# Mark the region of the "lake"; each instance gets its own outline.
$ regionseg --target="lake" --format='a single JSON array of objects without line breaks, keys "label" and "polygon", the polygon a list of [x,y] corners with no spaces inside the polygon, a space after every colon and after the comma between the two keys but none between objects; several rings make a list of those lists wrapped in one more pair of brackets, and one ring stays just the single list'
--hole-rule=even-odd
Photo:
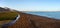
[{"label": "lake", "polygon": [[26,13],[35,15],[44,16],[51,18],[60,19],[60,12],[24,12]]}]

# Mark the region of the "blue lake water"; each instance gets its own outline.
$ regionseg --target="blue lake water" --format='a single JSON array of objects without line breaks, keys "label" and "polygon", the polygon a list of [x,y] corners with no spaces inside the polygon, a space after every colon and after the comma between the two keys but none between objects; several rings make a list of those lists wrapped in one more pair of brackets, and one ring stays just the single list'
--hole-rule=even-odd
[{"label": "blue lake water", "polygon": [[51,18],[60,19],[60,12],[27,12],[25,13],[32,14],[41,16],[45,16]]}]

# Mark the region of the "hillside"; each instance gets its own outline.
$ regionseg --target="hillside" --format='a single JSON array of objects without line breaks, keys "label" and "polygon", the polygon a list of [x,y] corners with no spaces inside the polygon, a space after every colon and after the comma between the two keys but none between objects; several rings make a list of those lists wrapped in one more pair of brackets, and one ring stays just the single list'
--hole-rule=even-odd
[{"label": "hillside", "polygon": [[0,20],[14,20],[17,15],[17,13],[15,12],[1,12],[0,15]]},{"label": "hillside", "polygon": [[1,28],[3,24],[6,24],[16,19],[16,16],[19,14],[17,12],[13,11],[12,11],[8,8],[4,8],[0,7],[0,28]]},{"label": "hillside", "polygon": [[14,20],[18,13],[14,11],[9,11],[11,10],[7,8],[7,9],[0,7],[0,21],[3,20]]},{"label": "hillside", "polygon": [[57,20],[55,19],[42,16],[40,16],[29,14],[24,13],[20,12],[17,13],[19,13],[21,17],[19,19],[15,24],[11,26],[6,26],[9,28],[60,28],[60,20]]},{"label": "hillside", "polygon": [[[30,14],[27,14],[22,12],[16,11],[12,11],[15,13],[13,13],[9,11],[6,11],[2,13],[0,12],[1,17],[0,15],[0,20],[3,19],[4,20],[8,20],[15,19],[14,16],[15,18],[16,14],[19,14],[20,16],[20,18],[16,21],[17,22],[12,25],[10,27],[9,25],[5,26],[2,26],[2,28],[60,28],[60,20],[57,20],[52,18],[41,16],[34,15]],[[2,14],[3,14],[3,15],[2,16]],[[2,17],[4,18],[1,18]],[[12,19],[12,17],[13,17],[13,18]]]},{"label": "hillside", "polygon": [[0,7],[0,12],[10,11],[10,9],[8,7],[7,9]]}]

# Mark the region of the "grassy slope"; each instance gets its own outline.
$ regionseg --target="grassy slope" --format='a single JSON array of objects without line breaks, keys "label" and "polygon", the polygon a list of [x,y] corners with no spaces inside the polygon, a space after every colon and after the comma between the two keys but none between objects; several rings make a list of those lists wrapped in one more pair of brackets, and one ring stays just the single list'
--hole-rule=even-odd
[{"label": "grassy slope", "polygon": [[14,20],[17,15],[17,13],[15,12],[0,12],[0,21],[3,20]]}]

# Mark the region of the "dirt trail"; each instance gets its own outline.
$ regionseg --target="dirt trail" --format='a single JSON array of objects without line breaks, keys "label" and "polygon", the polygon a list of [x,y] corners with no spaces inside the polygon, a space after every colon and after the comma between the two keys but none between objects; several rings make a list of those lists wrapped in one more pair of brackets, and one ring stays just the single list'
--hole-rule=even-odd
[{"label": "dirt trail", "polygon": [[20,15],[20,17],[18,21],[16,21],[16,23],[11,26],[8,26],[8,28],[60,28],[60,20],[58,20],[46,17],[34,15],[24,13],[20,12],[18,12]]}]

